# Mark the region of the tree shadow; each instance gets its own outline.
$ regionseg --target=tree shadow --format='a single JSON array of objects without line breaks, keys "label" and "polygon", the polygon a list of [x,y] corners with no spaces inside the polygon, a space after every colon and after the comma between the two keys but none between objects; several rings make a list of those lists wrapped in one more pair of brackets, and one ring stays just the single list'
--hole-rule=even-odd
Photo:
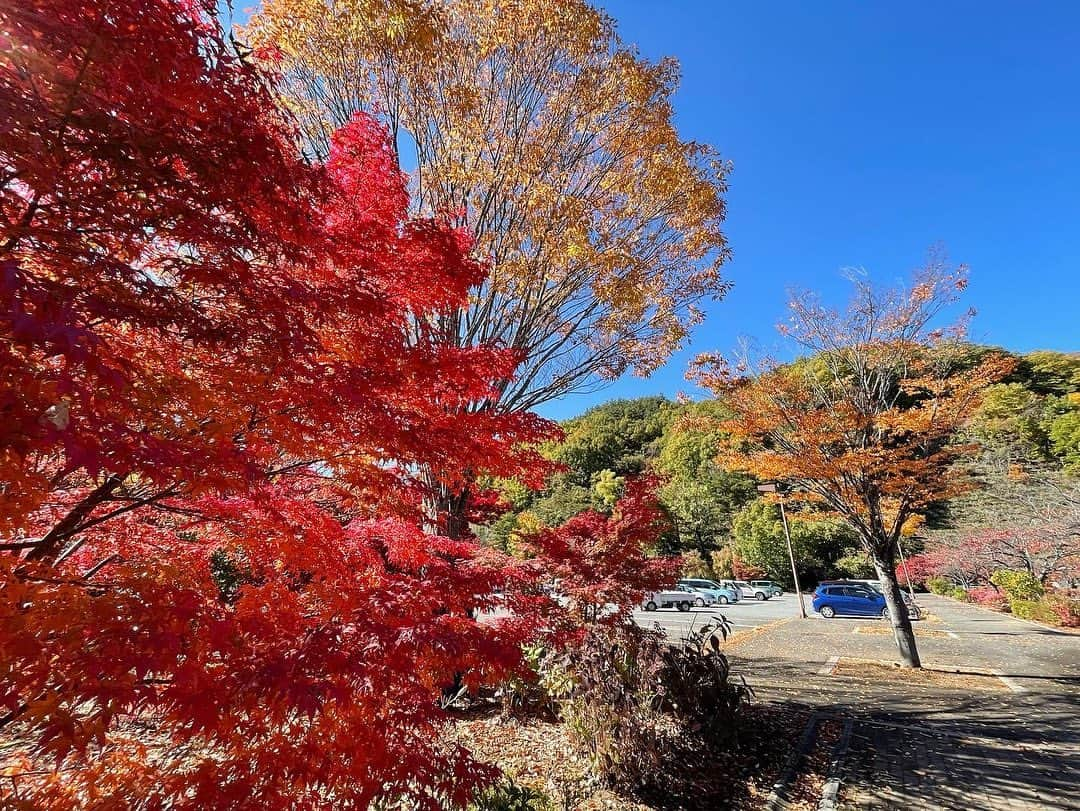
[{"label": "tree shadow", "polygon": [[[1038,680],[1043,685],[1060,685],[1061,690],[1044,689],[1022,693],[988,690],[962,691],[840,678],[813,678],[808,663],[784,658],[757,658],[733,661],[733,671],[744,676],[759,700],[802,708],[808,707],[841,716],[915,726],[937,733],[977,735],[1031,744],[1060,744],[1080,746],[1080,724],[1075,723],[1080,714],[1080,679],[1025,673],[1005,673],[1006,677]],[[985,671],[951,671],[986,676]]]}]

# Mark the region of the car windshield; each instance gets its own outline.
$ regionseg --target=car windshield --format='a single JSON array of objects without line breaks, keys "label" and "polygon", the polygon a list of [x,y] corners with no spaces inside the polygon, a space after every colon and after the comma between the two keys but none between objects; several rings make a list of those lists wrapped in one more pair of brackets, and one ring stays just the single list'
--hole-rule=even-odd
[{"label": "car windshield", "polygon": [[735,581],[734,585],[742,587],[745,587],[749,585],[746,581]]}]

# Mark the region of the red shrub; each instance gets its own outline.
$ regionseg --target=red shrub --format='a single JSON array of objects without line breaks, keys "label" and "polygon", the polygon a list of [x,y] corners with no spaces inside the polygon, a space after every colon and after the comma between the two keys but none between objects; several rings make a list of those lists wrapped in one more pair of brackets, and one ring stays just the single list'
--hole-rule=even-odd
[{"label": "red shrub", "polygon": [[968,590],[968,596],[971,601],[988,608],[1003,611],[1008,611],[1008,601],[1005,595],[992,586],[983,586]]},{"label": "red shrub", "polygon": [[1063,593],[1053,593],[1046,596],[1045,601],[1049,607],[1057,616],[1062,627],[1075,628],[1080,627],[1080,600],[1076,596]]}]

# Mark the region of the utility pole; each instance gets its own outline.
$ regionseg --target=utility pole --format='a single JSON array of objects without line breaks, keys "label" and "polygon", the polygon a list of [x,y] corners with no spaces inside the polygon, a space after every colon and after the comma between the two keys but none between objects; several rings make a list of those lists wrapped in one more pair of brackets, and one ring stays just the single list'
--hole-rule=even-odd
[{"label": "utility pole", "polygon": [[800,614],[803,619],[807,618],[798,576],[786,514],[784,498],[784,491],[781,485],[774,483],[767,483],[756,486],[759,492],[776,494],[778,497],[786,543],[790,561],[796,595]]}]

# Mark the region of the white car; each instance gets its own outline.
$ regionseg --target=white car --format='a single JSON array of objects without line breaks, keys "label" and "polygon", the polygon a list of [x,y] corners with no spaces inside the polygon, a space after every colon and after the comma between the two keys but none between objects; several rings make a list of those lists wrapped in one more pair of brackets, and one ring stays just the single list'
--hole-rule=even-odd
[{"label": "white car", "polygon": [[769,599],[771,595],[768,590],[760,587],[752,586],[748,581],[734,580],[719,581],[724,585],[734,588],[744,598],[762,601]]},{"label": "white car", "polygon": [[707,590],[688,587],[680,583],[675,587],[679,590],[690,591],[694,596],[693,605],[696,607],[706,607],[715,605],[717,601],[715,594]]},{"label": "white car", "polygon": [[647,595],[641,606],[646,611],[654,611],[660,608],[676,608],[680,611],[688,611],[700,595],[691,592],[678,589],[660,591]]},{"label": "white car", "polygon": [[695,578],[683,578],[677,582],[677,587],[710,597],[711,602],[707,601],[703,604],[718,603],[723,604],[735,603],[739,601],[741,595],[733,588],[724,586],[712,580]]}]

